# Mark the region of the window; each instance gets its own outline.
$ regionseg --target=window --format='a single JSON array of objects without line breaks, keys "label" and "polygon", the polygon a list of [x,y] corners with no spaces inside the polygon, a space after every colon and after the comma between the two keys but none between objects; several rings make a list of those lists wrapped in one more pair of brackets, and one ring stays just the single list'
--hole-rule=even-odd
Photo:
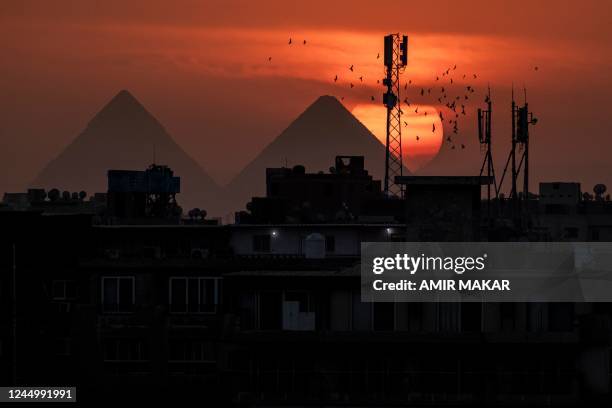
[{"label": "window", "polygon": [[294,291],[283,291],[279,292],[263,292],[259,293],[259,330],[280,330],[303,331],[311,331],[315,329],[315,318],[314,305],[308,292]]},{"label": "window", "polygon": [[325,250],[327,253],[331,253],[335,252],[335,236],[331,235],[326,235],[325,238]]},{"label": "window", "polygon": [[214,346],[212,342],[198,340],[170,339],[170,360],[176,362],[194,361],[197,362],[215,362]]},{"label": "window", "polygon": [[549,306],[549,325],[548,330],[556,332],[569,332],[573,330],[574,326],[573,324],[574,320],[574,303],[551,303]]},{"label": "window", "polygon": [[120,313],[132,312],[135,300],[134,276],[130,277],[102,277],[102,300],[103,312]]},{"label": "window", "polygon": [[284,297],[282,307],[283,318],[282,323],[283,329],[286,330],[307,331],[315,329],[315,315],[313,312],[309,294],[305,292],[284,292]]},{"label": "window", "polygon": [[219,300],[219,279],[206,277],[174,277],[170,279],[170,310],[174,313],[216,313]]},{"label": "window", "polygon": [[258,252],[270,252],[271,246],[271,236],[270,234],[266,234],[264,235],[254,235],[253,238],[253,251]]},{"label": "window", "polygon": [[103,343],[103,357],[105,361],[119,362],[148,361],[148,350],[147,343],[140,339],[124,338],[106,338]]},{"label": "window", "polygon": [[565,237],[571,239],[578,238],[578,232],[579,232],[578,228],[574,227],[568,227],[566,228],[565,229]]},{"label": "window", "polygon": [[466,302],[460,304],[461,314],[461,331],[466,332],[480,332],[482,324],[482,303],[478,302]]},{"label": "window", "polygon": [[517,325],[517,315],[516,306],[514,303],[506,302],[500,304],[500,325],[502,331],[512,331],[516,329]]},{"label": "window", "polygon": [[372,327],[374,331],[394,331],[395,309],[395,304],[388,302],[373,302],[372,305]]},{"label": "window", "polygon": [[264,292],[260,294],[259,301],[259,326],[261,330],[280,330],[282,327],[282,293],[276,292]]},{"label": "window", "polygon": [[460,314],[460,303],[441,303],[443,302],[437,304],[437,328],[439,332],[459,332],[460,330],[461,319]]},{"label": "window", "polygon": [[63,301],[77,298],[76,297],[76,282],[71,280],[53,280],[52,285],[52,296],[53,300],[58,300]]}]

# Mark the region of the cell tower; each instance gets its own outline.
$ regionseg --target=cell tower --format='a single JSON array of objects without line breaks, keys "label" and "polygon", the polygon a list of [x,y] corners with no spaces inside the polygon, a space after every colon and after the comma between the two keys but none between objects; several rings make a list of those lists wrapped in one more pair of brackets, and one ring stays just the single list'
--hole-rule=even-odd
[{"label": "cell tower", "polygon": [[387,109],[386,134],[386,148],[385,169],[384,192],[387,197],[403,197],[403,190],[402,186],[395,183],[395,176],[402,176],[403,171],[401,129],[401,117],[402,113],[400,99],[400,75],[404,70],[407,64],[408,48],[408,37],[397,34],[390,34],[384,37],[384,63],[386,71],[386,76],[383,80],[383,84],[388,88],[383,95],[383,103]]},{"label": "cell tower", "polygon": [[[512,175],[510,197],[513,203],[513,207],[515,218],[520,222],[521,209],[517,185],[521,169],[523,172],[523,188],[522,197],[527,207],[529,196],[529,126],[537,124],[537,120],[529,110],[525,91],[525,102],[522,107],[518,106],[514,99],[514,90],[512,93],[512,142],[511,149],[504,171],[504,176],[510,162],[511,166],[511,177]],[[518,165],[516,152],[517,146],[522,153]]]},{"label": "cell tower", "polygon": [[478,109],[478,130],[479,140],[481,147],[485,152],[485,156],[481,167],[480,174],[481,178],[483,176],[486,166],[486,173],[489,181],[487,184],[487,208],[489,220],[491,216],[490,209],[491,205],[490,204],[492,195],[491,192],[491,183],[490,181],[492,178],[494,189],[496,199],[498,195],[498,189],[495,175],[495,171],[493,162],[491,142],[492,107],[491,93],[489,87],[487,98],[486,96],[487,110]]}]

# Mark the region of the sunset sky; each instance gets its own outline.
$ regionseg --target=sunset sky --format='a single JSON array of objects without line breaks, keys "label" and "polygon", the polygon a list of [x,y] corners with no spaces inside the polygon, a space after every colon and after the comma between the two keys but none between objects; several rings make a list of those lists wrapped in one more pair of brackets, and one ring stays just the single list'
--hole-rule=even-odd
[{"label": "sunset sky", "polygon": [[[406,109],[405,151],[409,168],[416,169],[436,154],[443,137],[437,113],[444,110],[433,96],[420,97],[420,90],[442,86],[434,78],[456,63],[458,79],[465,73],[468,79],[454,83],[456,95],[468,84],[478,91],[467,102],[456,141],[469,147],[461,159],[448,164],[451,172],[477,173],[480,167],[474,116],[475,107],[481,106],[487,84],[493,89],[495,150],[498,167],[502,167],[508,150],[510,92],[513,82],[522,102],[523,86],[527,87],[530,106],[540,120],[532,135],[532,165],[534,181],[547,180],[580,181],[587,192],[598,181],[612,185],[612,125],[609,118],[612,100],[612,2],[600,0],[566,1],[388,1],[312,1],[304,2],[278,1],[22,1],[4,1],[0,9],[0,146],[0,191],[22,189],[49,160],[53,158],[83,129],[89,119],[119,90],[128,89],[156,116],[174,138],[221,184],[226,183],[316,98],[326,93],[335,96],[381,139],[384,131],[384,110],[380,102],[382,89],[375,81],[382,78],[382,37],[391,31],[410,35],[409,64],[403,78],[413,81],[405,95],[413,105],[422,107],[418,114]],[[444,137],[452,131],[445,125]]]}]

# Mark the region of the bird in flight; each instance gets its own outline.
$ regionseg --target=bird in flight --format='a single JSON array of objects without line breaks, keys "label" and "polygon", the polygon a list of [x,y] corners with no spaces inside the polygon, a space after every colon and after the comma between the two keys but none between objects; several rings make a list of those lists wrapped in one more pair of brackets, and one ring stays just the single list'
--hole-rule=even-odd
[{"label": "bird in flight", "polygon": [[352,73],[354,70],[354,65],[351,65],[349,68],[349,69]]},{"label": "bird in flight", "polygon": [[473,74],[473,78],[476,79],[477,77],[477,75],[475,74]]},{"label": "bird in flight", "polygon": [[291,45],[292,43],[292,39],[290,38],[289,37],[288,45]]}]

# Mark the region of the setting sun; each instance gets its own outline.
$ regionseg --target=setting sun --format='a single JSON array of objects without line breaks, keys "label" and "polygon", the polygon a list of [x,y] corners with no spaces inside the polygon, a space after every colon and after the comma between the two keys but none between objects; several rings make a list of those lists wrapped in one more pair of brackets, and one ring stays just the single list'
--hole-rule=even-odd
[{"label": "setting sun", "polygon": [[[409,170],[414,171],[418,169],[434,158],[439,151],[443,140],[443,126],[436,108],[428,105],[413,105],[409,108],[404,108],[404,113],[402,121],[402,145],[403,163]],[[381,142],[385,144],[386,132],[386,109],[383,105],[362,104],[354,107],[352,112]]]}]

